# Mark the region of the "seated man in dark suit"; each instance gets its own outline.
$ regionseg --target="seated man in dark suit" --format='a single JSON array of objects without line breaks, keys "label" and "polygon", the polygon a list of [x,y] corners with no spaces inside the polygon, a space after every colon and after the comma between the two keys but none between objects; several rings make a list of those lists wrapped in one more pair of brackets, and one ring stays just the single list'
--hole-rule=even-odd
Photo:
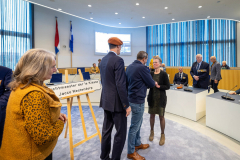
[{"label": "seated man in dark suit", "polygon": [[0,67],[0,148],[1,146],[2,138],[4,125],[6,113],[6,108],[9,97],[9,96],[11,92],[9,88],[10,87],[7,87],[10,82],[11,82],[12,70],[8,68],[1,66]]},{"label": "seated man in dark suit", "polygon": [[202,60],[202,56],[201,54],[197,54],[196,57],[196,62],[194,62],[191,68],[190,73],[193,78],[193,87],[195,88],[199,88],[208,89],[209,81],[209,64],[203,61]]},{"label": "seated man in dark suit", "polygon": [[230,68],[226,63],[226,61],[222,61],[222,64],[221,69],[230,69]]},{"label": "seated man in dark suit", "polygon": [[174,82],[173,80],[174,84],[175,84],[187,86],[188,82],[188,75],[187,74],[183,72],[183,68],[181,67],[178,68],[179,72],[180,73],[176,73],[174,77]]}]

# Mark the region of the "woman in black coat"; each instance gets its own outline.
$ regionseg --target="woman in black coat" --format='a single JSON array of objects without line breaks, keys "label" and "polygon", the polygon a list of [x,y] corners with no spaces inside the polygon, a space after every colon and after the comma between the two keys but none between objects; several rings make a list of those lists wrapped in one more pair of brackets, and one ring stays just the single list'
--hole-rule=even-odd
[{"label": "woman in black coat", "polygon": [[153,141],[154,135],[154,130],[155,114],[159,114],[161,133],[161,137],[159,143],[160,146],[164,145],[165,141],[165,136],[164,132],[165,126],[165,120],[164,116],[166,104],[167,102],[167,98],[165,90],[168,90],[170,87],[170,85],[167,73],[164,71],[163,71],[160,69],[162,62],[161,58],[154,56],[153,59],[153,64],[155,71],[150,73],[152,76],[154,81],[158,83],[159,84],[152,88],[151,88],[149,92],[148,99],[149,110],[148,112],[150,115],[150,120],[151,132],[149,138],[150,141]]}]

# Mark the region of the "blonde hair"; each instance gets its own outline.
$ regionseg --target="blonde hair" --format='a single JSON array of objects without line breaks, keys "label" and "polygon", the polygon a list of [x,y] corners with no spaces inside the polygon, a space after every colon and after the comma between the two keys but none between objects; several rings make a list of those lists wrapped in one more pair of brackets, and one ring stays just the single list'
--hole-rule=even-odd
[{"label": "blonde hair", "polygon": [[162,59],[158,56],[153,56],[153,59],[158,59],[160,64],[161,62],[162,64]]},{"label": "blonde hair", "polygon": [[15,90],[20,84],[24,84],[25,86],[21,88],[26,88],[29,84],[34,83],[40,85],[42,85],[43,79],[48,73],[52,66],[52,62],[55,58],[55,54],[49,51],[42,49],[31,49],[24,53],[24,54],[19,61],[16,66],[16,68],[13,74],[13,81],[8,86],[12,89],[10,90]]}]

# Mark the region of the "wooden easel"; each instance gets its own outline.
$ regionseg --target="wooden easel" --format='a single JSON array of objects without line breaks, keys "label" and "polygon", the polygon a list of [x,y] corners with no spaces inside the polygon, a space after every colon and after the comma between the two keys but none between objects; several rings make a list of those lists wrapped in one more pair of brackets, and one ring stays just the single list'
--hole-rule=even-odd
[{"label": "wooden easel", "polygon": [[[73,148],[74,148],[93,138],[98,135],[99,136],[100,144],[101,142],[101,134],[96,120],[94,112],[92,108],[92,107],[88,93],[91,93],[95,91],[93,90],[94,91],[90,91],[73,95],[71,96],[64,97],[61,99],[67,99],[67,105],[68,119],[66,127],[64,139],[65,138],[67,137],[67,129],[69,129],[69,136],[70,152],[70,156],[71,160],[74,160],[74,155]],[[79,108],[82,124],[83,128],[84,136],[85,139],[73,145],[72,128],[71,115],[71,111],[72,107],[73,97],[77,97]],[[89,105],[95,125],[97,131],[98,132],[88,137],[85,125],[84,119],[81,102],[80,99],[80,95],[86,95],[87,100]],[[66,83],[68,83],[68,70],[65,70],[65,75]],[[78,69],[81,81],[84,81],[83,76],[80,69]],[[68,126],[69,124],[69,128]]]}]

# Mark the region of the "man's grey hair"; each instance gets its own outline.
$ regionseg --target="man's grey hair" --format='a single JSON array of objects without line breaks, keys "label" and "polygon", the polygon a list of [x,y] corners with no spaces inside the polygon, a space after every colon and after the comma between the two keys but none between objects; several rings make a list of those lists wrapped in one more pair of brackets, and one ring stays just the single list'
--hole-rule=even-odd
[{"label": "man's grey hair", "polygon": [[197,54],[196,56],[200,56],[202,59],[202,55],[201,54]]},{"label": "man's grey hair", "polygon": [[148,58],[148,54],[144,51],[140,51],[137,55],[137,60],[141,60],[145,58]]}]

